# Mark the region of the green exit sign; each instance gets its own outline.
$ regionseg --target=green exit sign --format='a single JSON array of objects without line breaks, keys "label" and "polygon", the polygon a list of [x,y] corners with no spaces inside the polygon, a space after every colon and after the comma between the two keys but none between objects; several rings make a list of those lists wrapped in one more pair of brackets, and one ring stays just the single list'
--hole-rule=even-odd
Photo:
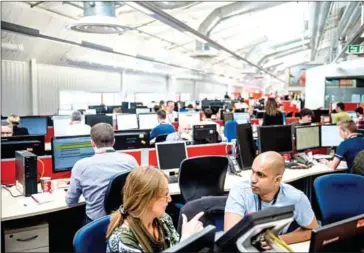
[{"label": "green exit sign", "polygon": [[364,52],[364,45],[349,45],[348,49],[348,53],[351,54],[363,54]]}]

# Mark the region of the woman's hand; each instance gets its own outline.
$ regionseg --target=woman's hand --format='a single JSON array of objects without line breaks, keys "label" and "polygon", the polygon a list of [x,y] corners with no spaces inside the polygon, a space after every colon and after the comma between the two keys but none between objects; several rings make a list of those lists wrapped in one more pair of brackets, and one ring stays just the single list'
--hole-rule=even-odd
[{"label": "woman's hand", "polygon": [[181,241],[182,241],[195,234],[203,230],[203,224],[199,220],[204,214],[204,212],[200,212],[189,221],[187,221],[187,218],[185,214],[182,214],[182,230]]}]

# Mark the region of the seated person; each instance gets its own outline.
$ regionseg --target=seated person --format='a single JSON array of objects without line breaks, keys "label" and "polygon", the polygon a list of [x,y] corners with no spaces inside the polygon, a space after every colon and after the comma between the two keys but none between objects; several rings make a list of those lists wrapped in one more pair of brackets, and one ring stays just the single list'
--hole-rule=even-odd
[{"label": "seated person", "polygon": [[302,125],[310,125],[312,121],[313,116],[313,112],[310,109],[304,108],[300,111],[300,115],[301,117],[299,121],[300,122],[294,122],[291,124],[297,126]]},{"label": "seated person", "polygon": [[107,241],[107,245],[106,252],[161,252],[175,245],[179,242],[202,230],[203,226],[199,219],[203,216],[203,212],[198,214],[188,222],[186,216],[182,213],[183,219],[182,232],[181,239],[173,225],[172,219],[165,211],[168,204],[171,200],[168,187],[168,177],[159,169],[150,166],[146,167],[140,167],[131,172],[127,178],[124,188],[123,199],[123,206],[112,214],[110,220],[106,235]]},{"label": "seated person", "polygon": [[192,141],[192,137],[191,128],[189,124],[185,122],[183,122],[179,124],[178,131],[170,134],[167,136],[166,141],[170,141],[168,142],[175,141]]},{"label": "seated person", "polygon": [[154,105],[153,107],[153,111],[156,113],[162,108],[158,105]]},{"label": "seated person", "polygon": [[1,137],[8,137],[13,136],[13,125],[6,120],[1,120]]},{"label": "seated person", "polygon": [[323,159],[322,158],[321,163],[326,164],[330,168],[336,170],[339,165],[341,160],[345,159],[347,163],[348,168],[351,170],[353,162],[357,154],[362,150],[364,150],[364,137],[358,133],[357,134],[357,129],[356,125],[353,120],[344,120],[339,122],[339,133],[340,137],[344,139],[337,148],[335,156],[332,162],[327,161],[329,160]]},{"label": "seated person", "polygon": [[279,237],[289,244],[310,240],[311,234],[311,230],[318,227],[318,224],[311,206],[310,202],[304,193],[290,185],[282,183],[282,179],[285,168],[285,162],[282,156],[275,152],[265,152],[256,157],[253,163],[250,181],[243,181],[235,185],[230,191],[225,209],[224,230],[228,231],[249,213],[256,212],[274,206],[283,206],[294,205],[294,221],[300,227],[292,232],[287,233],[288,226],[282,230],[283,234]]},{"label": "seated person", "polygon": [[356,124],[357,128],[360,129],[364,129],[364,120],[363,109],[362,107],[358,107],[355,111],[358,118]]},{"label": "seated person", "polygon": [[203,119],[200,123],[201,125],[206,124],[216,124],[216,129],[219,134],[220,138],[221,136],[221,128],[219,124],[212,120],[212,117],[213,113],[211,109],[210,108],[206,108],[204,111],[204,117]]},{"label": "seated person", "polygon": [[351,120],[351,119],[350,115],[345,112],[345,107],[344,103],[340,102],[336,104],[336,112],[333,116],[333,123],[336,124],[341,121],[344,120]]},{"label": "seated person", "polygon": [[77,204],[81,194],[84,196],[86,204],[86,211],[85,224],[106,215],[104,208],[104,196],[109,184],[110,179],[119,173],[133,170],[139,165],[133,156],[123,153],[117,153],[113,148],[115,141],[113,128],[110,124],[104,123],[98,123],[91,128],[91,144],[95,151],[95,156],[84,158],[76,162],[72,169],[72,174],[68,191],[67,192],[66,201],[67,205],[72,206]]},{"label": "seated person", "polygon": [[234,108],[235,106],[235,111],[238,112],[246,112],[244,111],[250,107],[244,102],[244,98],[241,98],[238,103],[235,103]]},{"label": "seated person", "polygon": [[200,111],[201,109],[200,102],[198,101],[196,101],[195,106],[195,111]]},{"label": "seated person", "polygon": [[178,113],[175,110],[175,103],[173,101],[169,100],[168,102],[167,100],[167,109],[166,114],[167,112],[166,118],[168,123],[172,123],[175,122],[178,117]]},{"label": "seated person", "polygon": [[163,110],[159,110],[157,113],[157,119],[159,123],[159,125],[152,129],[151,133],[150,134],[150,139],[153,139],[159,136],[160,135],[164,135],[169,134],[175,132],[175,128],[170,124],[166,122],[166,112]]},{"label": "seated person", "polygon": [[278,104],[274,98],[269,98],[266,104],[265,111],[263,118],[263,126],[279,125],[283,125],[284,124],[283,120],[283,116],[279,108]]},{"label": "seated person", "polygon": [[82,122],[82,116],[81,112],[77,111],[74,111],[72,114],[70,123],[67,127],[67,129],[65,135],[68,136],[85,135],[89,135],[91,130],[91,128],[90,126],[83,123]]},{"label": "seated person", "polygon": [[8,121],[13,127],[13,136],[22,136],[29,135],[28,129],[23,127],[19,127],[20,123],[20,117],[17,115],[13,114],[8,117]]},{"label": "seated person", "polygon": [[188,112],[195,112],[195,110],[192,104],[189,104],[187,107]]}]

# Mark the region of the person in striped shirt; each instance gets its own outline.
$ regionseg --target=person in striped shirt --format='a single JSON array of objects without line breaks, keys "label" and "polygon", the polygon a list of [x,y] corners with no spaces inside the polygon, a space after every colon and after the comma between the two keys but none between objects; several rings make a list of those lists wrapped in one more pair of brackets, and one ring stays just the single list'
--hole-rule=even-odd
[{"label": "person in striped shirt", "polygon": [[364,129],[364,120],[363,109],[362,107],[358,107],[355,111],[358,118],[356,124],[357,128],[360,129]]}]

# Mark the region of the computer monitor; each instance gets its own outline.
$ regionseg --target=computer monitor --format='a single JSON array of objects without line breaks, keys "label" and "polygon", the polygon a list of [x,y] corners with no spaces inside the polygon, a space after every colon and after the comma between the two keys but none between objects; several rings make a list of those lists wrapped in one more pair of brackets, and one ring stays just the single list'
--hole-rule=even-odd
[{"label": "computer monitor", "polygon": [[[65,136],[67,133],[67,128],[71,121],[71,116],[69,115],[55,115],[57,116],[52,116],[53,126],[54,132],[54,136],[56,137],[61,136]],[[84,117],[82,117],[82,123],[84,123]]]},{"label": "computer monitor", "polygon": [[358,118],[355,111],[347,111],[346,113],[347,113],[355,122]]},{"label": "computer monitor", "polygon": [[23,116],[25,117],[21,117],[20,123],[20,127],[24,127],[28,129],[29,135],[46,135],[47,133],[48,128],[47,125],[47,117],[35,116]]},{"label": "computer monitor", "polygon": [[253,133],[252,128],[250,124],[238,124],[236,128],[237,138],[237,143],[239,151],[240,162],[240,166],[242,169],[251,167],[254,160],[256,156],[256,152],[255,143],[253,139]]},{"label": "computer monitor", "polygon": [[164,142],[162,143],[157,143],[155,144],[157,157],[158,167],[159,168],[163,170],[174,170],[179,169],[180,165],[183,160],[187,158],[187,154],[186,143],[184,142]]},{"label": "computer monitor", "polygon": [[308,149],[312,149],[320,147],[320,126],[299,126],[295,128],[295,132],[296,150],[299,151],[303,151]]},{"label": "computer monitor", "polygon": [[198,112],[180,112],[178,115],[178,123],[181,124],[189,124],[190,126],[201,123],[200,122],[200,113]]},{"label": "computer monitor", "polygon": [[330,114],[329,109],[316,109],[318,110],[313,110],[313,114],[314,114],[312,121],[312,123],[320,123],[321,121],[321,116],[329,116]]},{"label": "computer monitor", "polygon": [[123,111],[129,108],[129,102],[121,102],[122,111],[125,112]]},{"label": "computer monitor", "polygon": [[339,132],[339,126],[333,124],[331,125],[322,125],[321,128],[321,147],[336,147],[344,140],[340,137]]},{"label": "computer monitor", "polygon": [[146,114],[139,114],[139,128],[142,129],[152,129],[156,127],[159,124],[157,119],[157,115],[154,113],[150,113]]},{"label": "computer monitor", "polygon": [[117,126],[118,130],[123,130],[138,129],[138,124],[137,115],[135,114],[120,114],[116,116],[117,120]]},{"label": "computer monitor", "polygon": [[130,102],[129,105],[130,110],[131,109],[135,109],[137,107],[137,103],[135,102]]},{"label": "computer monitor", "polygon": [[311,235],[311,239],[309,252],[364,252],[364,214],[363,214],[327,225],[313,230]]},{"label": "computer monitor", "polygon": [[257,110],[255,114],[255,118],[259,119],[263,119],[264,117],[264,115],[265,111]]},{"label": "computer monitor", "polygon": [[20,136],[2,137],[1,140],[1,159],[15,158],[15,152],[18,151],[26,150],[33,153],[38,156],[43,156],[45,153],[45,136],[43,135],[30,135],[28,136]]},{"label": "computer monitor", "polygon": [[202,144],[217,143],[218,141],[218,135],[217,128],[216,124],[205,124],[201,125],[193,125],[193,138],[194,144]]},{"label": "computer monitor", "polygon": [[151,112],[149,108],[145,107],[146,108],[136,108],[136,114],[149,113]]},{"label": "computer monitor", "polygon": [[91,144],[91,137],[88,135],[81,136],[73,136],[55,137],[51,139],[52,150],[53,172],[57,172],[70,171],[73,167],[76,162],[84,158],[93,156],[95,152]]},{"label": "computer monitor", "polygon": [[285,206],[283,207],[271,207],[258,212],[252,213],[247,215],[233,227],[229,230],[224,233],[215,243],[215,252],[261,252],[264,250],[257,250],[254,246],[256,240],[256,236],[265,231],[269,228],[273,233],[277,234],[283,229],[291,222],[293,221],[293,216],[294,206]]},{"label": "computer monitor", "polygon": [[115,140],[114,149],[117,150],[122,150],[137,149],[148,148],[149,146],[149,131],[143,130],[131,130],[129,131],[125,131],[115,132],[114,136]]},{"label": "computer monitor", "polygon": [[97,114],[96,109],[86,109],[85,112],[86,115],[96,115]]},{"label": "computer monitor", "polygon": [[121,108],[121,105],[109,105],[111,106],[106,106],[106,110],[105,113],[109,113],[110,114],[114,112],[112,111],[116,108]]},{"label": "computer monitor", "polygon": [[267,151],[275,151],[279,153],[289,153],[293,152],[292,133],[292,125],[283,125],[281,126],[264,126],[258,127],[258,134],[259,154]]},{"label": "computer monitor", "polygon": [[112,116],[102,115],[86,115],[85,118],[85,123],[90,126],[92,127],[97,124],[100,123],[107,123],[113,126],[113,118]]},{"label": "computer monitor", "polygon": [[95,109],[97,114],[101,114],[106,113],[106,109],[104,105],[92,105],[87,107],[89,108],[87,109]]},{"label": "computer monitor", "polygon": [[213,252],[215,239],[216,227],[211,225],[208,225],[201,231],[193,235],[173,246],[169,248],[162,252]]},{"label": "computer monitor", "polygon": [[234,113],[233,116],[234,116],[234,120],[239,124],[243,124],[250,123],[250,117],[249,113],[241,112],[237,112],[239,113]]}]

